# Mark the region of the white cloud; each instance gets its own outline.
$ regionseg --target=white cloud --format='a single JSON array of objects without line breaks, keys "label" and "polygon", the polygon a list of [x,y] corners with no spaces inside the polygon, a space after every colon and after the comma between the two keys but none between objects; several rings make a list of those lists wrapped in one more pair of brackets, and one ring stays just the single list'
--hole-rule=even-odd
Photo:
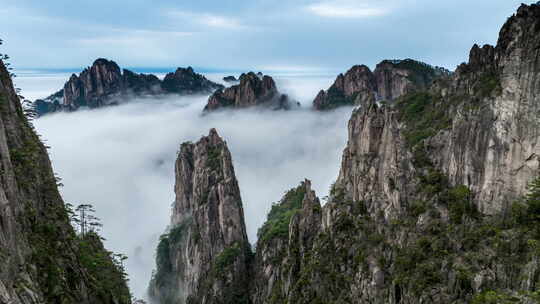
[{"label": "white cloud", "polygon": [[[93,203],[104,225],[103,230],[107,248],[128,255],[127,268],[130,278],[130,285],[135,296],[140,297],[144,294],[155,264],[154,255],[158,238],[169,223],[170,207],[174,197],[174,163],[179,144],[184,141],[196,141],[212,127],[216,127],[229,145],[241,191],[250,241],[255,242],[257,229],[261,226],[272,203],[279,200],[285,191],[295,186],[305,178],[311,179],[319,197],[326,195],[330,185],[337,178],[342,150],[347,140],[347,124],[351,108],[342,108],[335,112],[323,113],[312,111],[305,106],[300,110],[284,112],[246,110],[224,112],[201,116],[207,97],[187,98],[172,97],[167,99],[147,100],[98,110],[56,114],[35,120],[37,130],[52,148],[49,150],[55,171],[62,177],[64,186],[61,190],[65,200],[74,204]],[[320,89],[328,87],[334,78],[295,77],[275,79],[280,90],[308,105]],[[45,78],[44,82],[51,83],[50,93],[58,89],[57,79]],[[34,94],[29,87],[23,86],[23,93]],[[220,78],[224,75],[207,75],[211,78]]]},{"label": "white cloud", "polygon": [[130,29],[120,30],[110,30],[107,35],[76,39],[75,41],[83,45],[94,45],[123,46],[134,46],[146,44],[150,41],[155,40],[168,39],[183,38],[187,36],[191,36],[195,33],[191,32],[169,31],[143,30],[128,30]]},{"label": "white cloud", "polygon": [[308,11],[314,14],[322,17],[341,18],[358,18],[373,17],[385,15],[390,12],[388,9],[380,7],[372,6],[355,2],[332,1],[330,2],[321,2],[310,5],[306,7]]},{"label": "white cloud", "polygon": [[243,27],[239,21],[235,19],[221,16],[211,15],[202,15],[200,18],[200,22],[205,25],[213,27],[231,29],[239,29]]},{"label": "white cloud", "polygon": [[207,13],[199,13],[187,11],[174,10],[170,10],[164,14],[168,16],[173,19],[181,19],[182,22],[188,21],[192,23],[200,26],[219,29],[236,30],[247,28],[237,18]]}]

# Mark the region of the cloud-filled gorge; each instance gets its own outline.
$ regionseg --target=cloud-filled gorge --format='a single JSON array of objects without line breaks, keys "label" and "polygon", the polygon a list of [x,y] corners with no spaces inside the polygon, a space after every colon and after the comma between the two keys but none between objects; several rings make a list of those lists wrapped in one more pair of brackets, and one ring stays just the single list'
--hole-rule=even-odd
[{"label": "cloud-filled gorge", "polygon": [[285,191],[295,186],[305,178],[311,179],[319,197],[326,195],[331,184],[337,177],[342,150],[346,143],[348,119],[352,108],[342,108],[334,112],[318,113],[309,109],[309,103],[319,89],[328,87],[331,78],[294,77],[289,79],[277,79],[278,86],[304,104],[300,110],[274,112],[251,110],[229,111],[200,115],[208,97],[171,97],[163,99],[138,100],[128,104],[96,110],[54,114],[38,119],[34,123],[49,149],[55,171],[62,179],[64,186],[61,190],[65,201],[74,204],[93,203],[104,226],[103,233],[108,249],[128,255],[127,267],[132,291],[136,297],[143,297],[155,265],[154,254],[159,235],[163,233],[169,222],[170,208],[174,198],[174,163],[180,144],[185,141],[196,141],[214,126],[227,142],[232,155],[237,177],[240,185],[250,242],[255,243],[257,230],[263,223],[272,203],[278,201]]}]

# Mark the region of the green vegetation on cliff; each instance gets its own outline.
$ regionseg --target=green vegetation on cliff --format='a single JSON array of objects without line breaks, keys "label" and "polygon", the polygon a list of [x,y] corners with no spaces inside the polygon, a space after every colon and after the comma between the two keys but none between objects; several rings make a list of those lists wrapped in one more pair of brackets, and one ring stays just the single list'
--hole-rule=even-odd
[{"label": "green vegetation on cliff", "polygon": [[282,201],[273,205],[267,217],[267,220],[258,232],[258,238],[264,241],[269,240],[275,237],[282,237],[286,238],[288,235],[290,219],[298,210],[302,208],[302,203],[305,193],[305,187],[301,185],[288,191]]}]

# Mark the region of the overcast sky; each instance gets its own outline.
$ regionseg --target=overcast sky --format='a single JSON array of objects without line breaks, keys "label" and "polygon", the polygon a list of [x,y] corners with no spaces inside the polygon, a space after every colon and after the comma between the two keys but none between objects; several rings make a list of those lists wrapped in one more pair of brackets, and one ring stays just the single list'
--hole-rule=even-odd
[{"label": "overcast sky", "polygon": [[231,69],[244,70],[251,69],[289,71],[345,70],[354,64],[363,63],[371,66],[386,58],[412,58],[453,69],[461,62],[465,61],[472,44],[495,43],[501,26],[509,16],[513,14],[522,1],[508,0],[327,0],[227,0],[215,1],[125,0],[2,0],[0,11],[1,38],[5,40],[3,51],[9,54],[16,68],[77,68],[90,65],[96,57],[105,57],[114,60],[124,67],[170,67],[190,65],[201,68]]}]

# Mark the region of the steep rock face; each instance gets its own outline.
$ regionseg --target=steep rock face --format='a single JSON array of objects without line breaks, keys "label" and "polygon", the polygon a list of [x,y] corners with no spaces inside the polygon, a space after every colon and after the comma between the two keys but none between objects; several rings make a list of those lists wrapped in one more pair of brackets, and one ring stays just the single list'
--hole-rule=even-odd
[{"label": "steep rock face", "polygon": [[443,68],[433,67],[424,63],[409,59],[404,60],[385,60],[378,64],[375,69],[374,74],[377,84],[377,92],[380,99],[390,101],[408,93],[427,89],[437,77],[446,76],[450,73]]},{"label": "steep rock face", "polygon": [[348,124],[348,142],[343,154],[340,172],[333,190],[334,196],[341,196],[346,193],[349,200],[356,201],[362,201],[373,214],[383,212],[391,217],[398,217],[403,204],[411,194],[413,184],[413,171],[406,144],[400,132],[400,124],[397,119],[396,114],[380,108],[374,104],[365,106],[363,110],[355,110]]},{"label": "steep rock face", "polygon": [[210,94],[218,89],[223,89],[223,86],[215,83],[207,79],[203,76],[194,72],[192,66],[187,68],[179,68],[173,73],[168,73],[165,77],[162,84],[162,89],[169,93],[176,93],[185,95],[196,94]]},{"label": "steep rock face", "polygon": [[78,75],[73,74],[60,91],[44,99],[35,100],[34,104],[37,114],[42,115],[52,112],[61,111],[74,111],[81,107],[97,108],[108,105],[112,105],[124,102],[134,97],[155,96],[166,94],[190,95],[195,94],[209,94],[224,86],[209,81],[203,76],[194,72],[193,68],[178,68],[175,73],[170,73],[166,75],[163,81],[151,74],[138,74],[126,69],[122,72],[116,62],[101,58],[95,61],[92,66],[84,70]]},{"label": "steep rock face", "polygon": [[240,75],[240,83],[225,89],[216,91],[209,99],[207,104],[204,109],[205,112],[209,112],[224,108],[244,108],[257,106],[266,107],[273,109],[291,109],[292,103],[287,96],[278,92],[275,82],[270,76],[264,75],[258,75],[252,72]]},{"label": "steep rock face", "polygon": [[352,67],[347,73],[338,75],[333,85],[326,91],[320,91],[313,102],[313,105],[316,110],[328,110],[345,105],[368,105],[376,100],[391,101],[407,93],[424,90],[428,88],[435,79],[446,76],[450,74],[447,70],[410,59],[403,60],[385,60],[378,64],[373,73],[366,65],[357,65]]},{"label": "steep rock face", "polygon": [[364,65],[358,65],[353,67],[343,75],[343,74],[338,75],[333,85],[326,91],[320,91],[313,102],[314,109],[323,110],[330,109],[344,105],[364,104],[368,104],[376,100],[377,83],[376,83],[374,75],[368,67]]},{"label": "steep rock face", "polygon": [[[0,61],[0,165],[2,169],[0,176],[0,303],[26,304],[51,303],[129,303],[130,295],[125,282],[98,239],[94,242],[98,246],[84,249],[70,224],[67,210],[58,192],[56,182],[46,150],[24,115],[5,65]],[[95,269],[87,268],[89,259],[97,256],[105,263],[99,271],[110,275],[106,285],[96,277]]]},{"label": "steep rock face", "polygon": [[307,179],[297,187],[287,192],[280,202],[273,206],[266,223],[259,231],[252,283],[251,296],[253,303],[266,303],[270,300],[274,303],[284,303],[293,291],[293,286],[299,279],[299,271],[304,265],[304,256],[310,249],[321,219],[321,206],[319,201],[311,187],[311,182]]},{"label": "steep rock face", "polygon": [[[287,298],[289,303],[476,303],[515,301],[522,303],[537,302],[540,271],[536,245],[540,236],[533,227],[539,223],[521,217],[524,213],[535,213],[538,197],[534,195],[525,196],[526,185],[539,174],[538,154],[539,114],[538,77],[540,5],[522,6],[503,28],[497,46],[473,47],[469,63],[462,65],[450,79],[440,79],[426,92],[409,93],[397,99],[395,106],[376,107],[373,103],[355,111],[349,123],[349,141],[344,152],[340,175],[323,210],[322,223],[310,252],[306,255],[300,278],[293,286],[300,296]],[[527,203],[514,203],[519,197]],[[278,303],[269,298],[266,303]]]},{"label": "steep rock face", "polygon": [[101,106],[106,102],[105,98],[113,98],[122,91],[123,87],[121,70],[116,63],[103,59],[97,59],[91,67],[86,69],[77,76],[73,74],[64,86],[64,105],[73,108],[80,106],[88,106],[92,108]]},{"label": "steep rock face", "polygon": [[245,227],[242,202],[229,151],[226,144],[213,128],[208,135],[195,144],[185,142],[181,147],[176,164],[176,180],[175,191],[176,195],[169,234],[163,237],[158,248],[156,272],[150,286],[150,295],[162,303],[248,303],[249,266],[251,255],[251,250],[247,238]]},{"label": "steep rock face", "polygon": [[540,111],[540,36],[540,5],[523,6],[507,22],[503,27],[496,47],[488,46],[481,48],[474,46],[471,51],[469,63],[459,67],[452,85],[441,94],[445,100],[458,100],[450,134],[441,134],[428,142],[435,150],[435,161],[450,178],[453,183],[468,185],[476,195],[481,211],[488,213],[495,213],[508,207],[508,203],[524,193],[527,185],[540,168],[540,122],[538,118]]},{"label": "steep rock face", "polygon": [[[354,111],[349,122],[349,136],[338,179],[332,187],[326,204],[321,208],[308,180],[289,191],[280,202],[274,205],[258,235],[257,249],[250,274],[249,294],[252,303],[371,303],[375,304],[452,303],[538,303],[540,295],[540,171],[538,159],[539,105],[538,75],[540,4],[522,5],[503,27],[497,46],[472,47],[469,63],[461,65],[453,75],[436,79],[428,89],[408,92],[388,105],[370,101]],[[533,180],[528,189],[524,186]]]}]

